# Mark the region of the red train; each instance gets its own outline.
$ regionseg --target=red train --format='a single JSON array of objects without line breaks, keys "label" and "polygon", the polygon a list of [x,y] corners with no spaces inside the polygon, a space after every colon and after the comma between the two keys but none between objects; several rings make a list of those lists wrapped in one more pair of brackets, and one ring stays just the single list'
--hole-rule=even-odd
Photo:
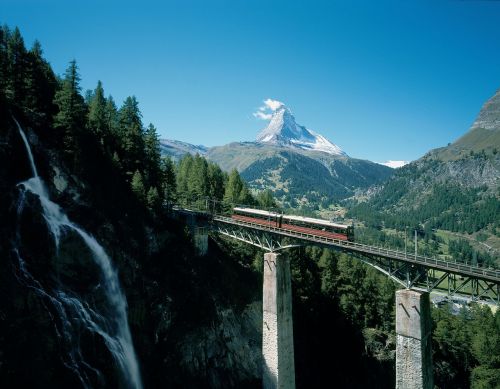
[{"label": "red train", "polygon": [[354,241],[354,231],[352,226],[344,225],[335,223],[325,220],[306,217],[287,215],[261,210],[249,208],[235,207],[233,211],[232,219],[249,222],[266,226],[270,226],[283,229],[336,239]]}]

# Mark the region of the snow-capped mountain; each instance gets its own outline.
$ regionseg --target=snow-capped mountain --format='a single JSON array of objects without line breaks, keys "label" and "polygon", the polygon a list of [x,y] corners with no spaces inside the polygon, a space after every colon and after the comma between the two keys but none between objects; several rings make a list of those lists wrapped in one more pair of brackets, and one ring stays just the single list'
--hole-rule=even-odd
[{"label": "snow-capped mountain", "polygon": [[389,160],[387,161],[382,163],[381,161],[379,164],[392,168],[399,168],[404,166],[410,163],[410,161],[398,160]]},{"label": "snow-capped mountain", "polygon": [[306,150],[312,150],[319,151],[334,155],[346,156],[346,153],[339,147],[321,135],[310,130],[303,126],[297,124],[293,115],[289,109],[284,105],[282,105],[273,112],[271,119],[267,127],[260,132],[257,137],[257,142],[261,143]]}]

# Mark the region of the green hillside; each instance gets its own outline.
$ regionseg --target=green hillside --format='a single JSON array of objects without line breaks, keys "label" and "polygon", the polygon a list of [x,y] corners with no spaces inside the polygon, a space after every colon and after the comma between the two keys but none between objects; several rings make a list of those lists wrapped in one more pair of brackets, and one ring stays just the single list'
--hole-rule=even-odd
[{"label": "green hillside", "polygon": [[483,153],[488,155],[495,154],[499,151],[500,143],[500,130],[490,130],[481,128],[477,128],[471,130],[448,146],[443,148],[434,150],[429,153],[430,155],[443,161],[451,161],[461,159],[471,153]]},{"label": "green hillside", "polygon": [[243,143],[232,143],[224,146],[211,148],[208,152],[207,158],[215,162],[225,170],[237,169],[253,190],[271,189],[277,198],[281,200],[285,205],[292,206],[308,204],[327,204],[353,195],[357,189],[365,189],[375,184],[380,184],[394,173],[393,169],[368,161],[314,151],[298,150],[250,142]]},{"label": "green hillside", "polygon": [[[487,242],[482,246],[500,250],[500,152],[500,96],[498,92],[486,102],[470,130],[454,142],[445,147],[433,150],[420,159],[398,170],[392,177],[369,196],[355,201],[348,214],[373,226],[380,225],[401,231],[407,226],[419,226],[427,231],[439,229],[453,232],[464,238]],[[489,253],[495,256],[495,251]]]}]

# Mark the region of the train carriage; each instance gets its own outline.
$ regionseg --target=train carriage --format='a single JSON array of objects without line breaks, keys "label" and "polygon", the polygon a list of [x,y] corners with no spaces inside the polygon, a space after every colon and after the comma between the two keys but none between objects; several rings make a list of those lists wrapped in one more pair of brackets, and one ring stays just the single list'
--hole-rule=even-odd
[{"label": "train carriage", "polygon": [[272,227],[320,236],[327,237],[334,239],[353,241],[354,239],[353,227],[321,219],[291,215],[285,215],[275,212],[249,208],[239,207],[234,207],[232,217],[233,219]]}]

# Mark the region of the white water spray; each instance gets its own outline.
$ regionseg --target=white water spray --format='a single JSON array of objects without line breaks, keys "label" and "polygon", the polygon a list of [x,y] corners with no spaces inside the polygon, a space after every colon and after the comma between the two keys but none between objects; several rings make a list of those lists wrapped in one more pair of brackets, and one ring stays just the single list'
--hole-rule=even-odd
[{"label": "white water spray", "polygon": [[80,237],[92,254],[92,258],[100,270],[100,287],[105,297],[106,312],[102,313],[90,307],[88,303],[69,292],[60,290],[48,291],[30,274],[24,261],[19,253],[19,249],[15,249],[19,262],[19,270],[26,283],[49,302],[56,313],[61,324],[55,327],[59,336],[65,344],[67,353],[64,364],[76,374],[85,388],[92,388],[91,374],[101,380],[100,372],[85,361],[80,348],[78,328],[83,328],[101,337],[115,360],[123,377],[125,385],[130,388],[138,389],[142,388],[139,368],[133,345],[127,318],[127,306],[126,299],[121,290],[117,274],[113,267],[110,259],[101,245],[90,235],[71,221],[58,204],[51,201],[43,182],[39,177],[29,143],[19,123],[15,121],[26,148],[31,166],[33,177],[19,184],[23,190],[18,209],[18,214],[22,214],[25,198],[25,190],[38,196],[46,223],[54,238],[55,246],[59,248],[61,237],[65,231],[72,231]]},{"label": "white water spray", "polygon": [[27,150],[30,163],[32,172],[34,177],[38,177],[38,175],[36,167],[33,156],[31,152],[31,147],[30,149],[29,143],[25,134],[17,120],[13,117],[14,122],[15,122]]}]

